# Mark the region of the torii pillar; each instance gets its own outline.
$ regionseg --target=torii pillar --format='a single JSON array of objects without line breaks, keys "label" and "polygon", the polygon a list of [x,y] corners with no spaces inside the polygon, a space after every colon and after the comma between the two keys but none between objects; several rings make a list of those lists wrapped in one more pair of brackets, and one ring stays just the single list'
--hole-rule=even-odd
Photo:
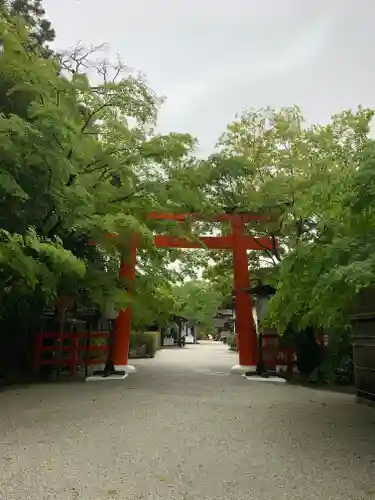
[{"label": "torii pillar", "polygon": [[[136,373],[136,368],[128,363],[131,331],[132,311],[132,307],[130,303],[127,308],[119,311],[115,326],[113,341],[113,363],[116,371],[122,371],[126,373]],[[135,278],[137,246],[137,238],[133,236],[130,243],[129,254],[126,258],[123,255],[121,262],[119,274],[121,279],[125,281],[129,292],[130,292]]]},{"label": "torii pillar", "polygon": [[233,259],[234,283],[236,310],[236,318],[235,322],[237,347],[239,355],[239,363],[232,368],[232,372],[244,373],[253,371],[255,372],[258,359],[258,346],[257,335],[253,318],[251,297],[249,293],[250,285],[250,281],[248,269],[248,264],[247,247],[244,240],[245,226],[242,218],[234,216],[231,220],[233,240]]}]

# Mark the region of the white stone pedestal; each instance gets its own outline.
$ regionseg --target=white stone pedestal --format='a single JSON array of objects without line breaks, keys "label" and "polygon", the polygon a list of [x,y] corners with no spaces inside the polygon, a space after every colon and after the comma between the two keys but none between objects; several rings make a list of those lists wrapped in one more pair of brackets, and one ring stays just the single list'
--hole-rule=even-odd
[{"label": "white stone pedestal", "polygon": [[247,372],[256,372],[256,366],[249,366],[239,365],[240,364],[233,366],[231,369],[231,373],[236,374],[240,374],[244,375]]},{"label": "white stone pedestal", "polygon": [[248,376],[244,375],[245,378],[250,381],[274,383],[286,383],[286,380],[280,377],[274,376],[264,377],[256,375],[250,376]]},{"label": "white stone pedestal", "polygon": [[119,380],[123,380],[127,378],[129,374],[136,373],[136,369],[135,366],[131,365],[117,365],[116,364],[115,369],[120,372],[125,372],[125,374],[112,374],[108,376],[104,377],[101,375],[92,375],[86,378],[86,381],[90,382],[98,381]]}]

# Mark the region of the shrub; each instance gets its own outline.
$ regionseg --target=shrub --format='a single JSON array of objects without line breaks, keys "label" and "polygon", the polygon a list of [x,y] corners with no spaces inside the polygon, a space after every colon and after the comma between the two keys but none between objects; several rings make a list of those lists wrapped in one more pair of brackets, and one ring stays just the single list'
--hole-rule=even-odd
[{"label": "shrub", "polygon": [[132,332],[130,342],[130,351],[140,351],[143,346],[144,348],[144,354],[149,357],[154,357],[156,352],[160,347],[160,332]]},{"label": "shrub", "polygon": [[208,340],[208,338],[209,338],[207,333],[198,329],[196,333],[196,340]]},{"label": "shrub", "polygon": [[236,335],[234,334],[230,336],[228,343],[230,350],[235,351],[237,351]]},{"label": "shrub", "polygon": [[336,368],[333,373],[333,378],[334,382],[338,385],[350,385],[354,383],[354,366],[352,357],[349,355],[345,358],[343,358]]},{"label": "shrub", "polygon": [[144,335],[145,343],[147,347],[147,353],[154,356],[156,352],[160,349],[160,332],[156,331],[152,331],[150,332],[145,332]]}]

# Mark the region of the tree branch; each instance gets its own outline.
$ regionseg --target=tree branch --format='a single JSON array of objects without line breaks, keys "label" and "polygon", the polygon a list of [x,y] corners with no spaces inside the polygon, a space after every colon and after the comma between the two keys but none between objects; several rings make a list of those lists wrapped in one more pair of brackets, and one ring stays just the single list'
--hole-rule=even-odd
[{"label": "tree branch", "polygon": [[84,132],[88,126],[95,115],[107,107],[111,106],[113,103],[113,99],[112,99],[107,103],[105,103],[100,106],[95,110],[90,113],[81,129],[81,133],[85,133]]}]

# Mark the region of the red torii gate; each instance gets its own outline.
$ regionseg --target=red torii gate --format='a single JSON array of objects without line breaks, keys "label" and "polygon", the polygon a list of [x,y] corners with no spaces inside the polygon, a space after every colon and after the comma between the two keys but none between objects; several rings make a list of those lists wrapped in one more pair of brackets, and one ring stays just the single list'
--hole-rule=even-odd
[{"label": "red torii gate", "polygon": [[[211,217],[209,221],[227,221],[231,223],[232,231],[230,235],[224,236],[210,236],[202,237],[197,241],[191,241],[180,237],[164,235],[156,235],[154,239],[155,245],[160,248],[202,248],[202,244],[209,249],[233,250],[234,278],[234,283],[236,306],[236,323],[237,344],[239,355],[239,363],[232,370],[242,372],[255,370],[258,359],[257,350],[258,352],[257,336],[253,320],[251,298],[249,293],[250,285],[247,250],[259,250],[272,249],[272,241],[269,237],[254,238],[245,234],[245,222],[261,220],[263,216],[247,213],[235,213],[233,214],[223,214]],[[131,305],[128,309],[119,311],[114,334],[112,352],[114,368],[119,371],[132,372],[135,368],[128,364],[128,357],[131,328]],[[130,244],[130,255],[122,259],[119,275],[130,283],[134,281],[135,275],[137,244],[137,238],[135,235]],[[204,220],[201,215],[196,213],[186,214],[160,213],[152,212],[147,217],[156,220],[171,220],[183,222],[191,219]]]}]

